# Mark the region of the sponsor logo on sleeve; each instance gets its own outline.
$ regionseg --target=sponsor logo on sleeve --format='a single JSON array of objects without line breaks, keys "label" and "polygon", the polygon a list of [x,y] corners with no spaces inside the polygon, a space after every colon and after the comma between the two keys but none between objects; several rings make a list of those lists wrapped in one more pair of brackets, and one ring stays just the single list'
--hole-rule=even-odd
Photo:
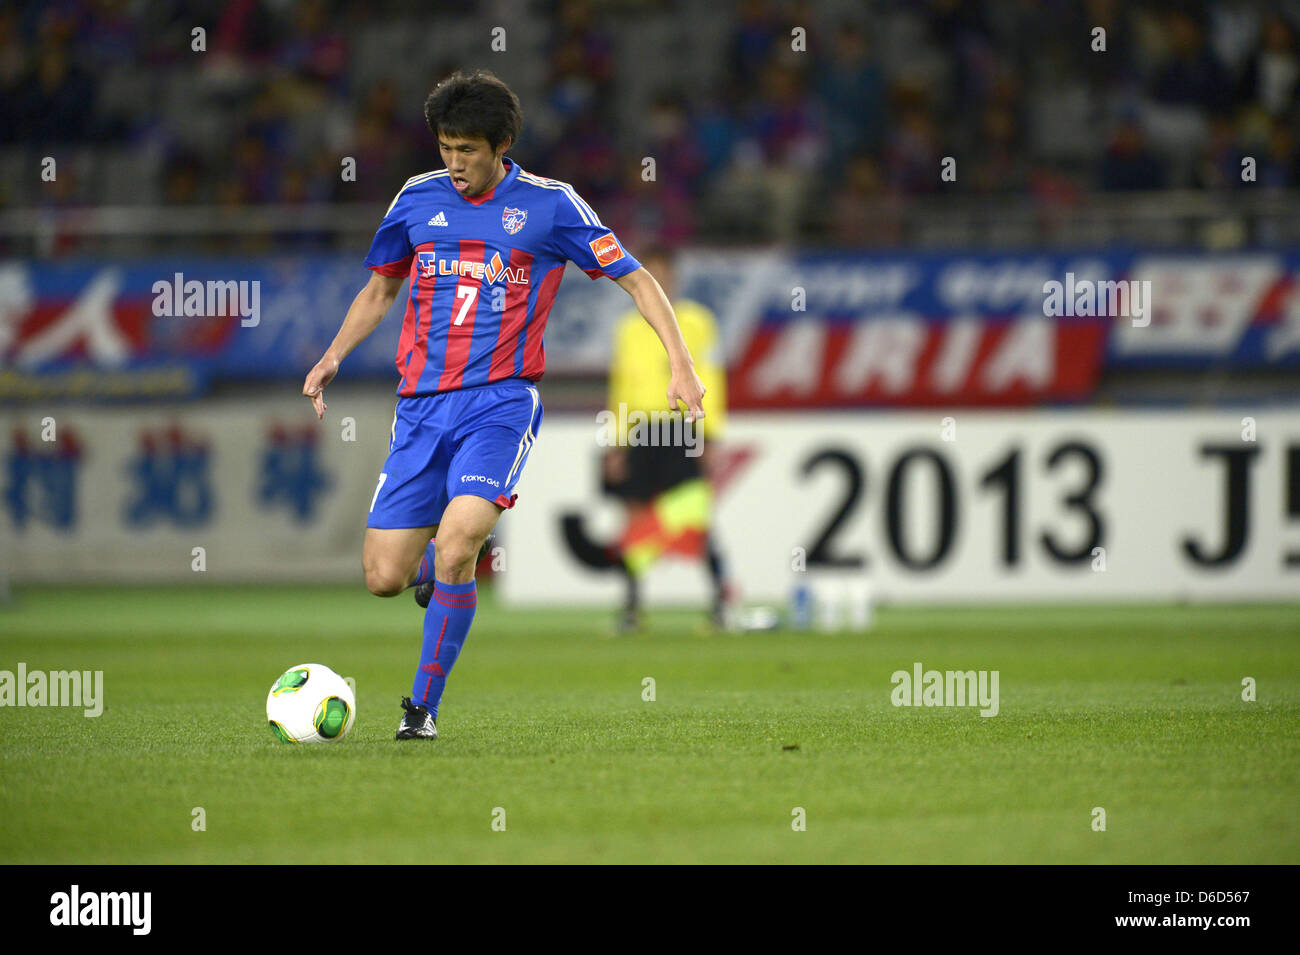
[{"label": "sponsor logo on sleeve", "polygon": [[606,267],[624,257],[624,253],[618,241],[612,232],[590,242],[589,245],[599,265]]}]

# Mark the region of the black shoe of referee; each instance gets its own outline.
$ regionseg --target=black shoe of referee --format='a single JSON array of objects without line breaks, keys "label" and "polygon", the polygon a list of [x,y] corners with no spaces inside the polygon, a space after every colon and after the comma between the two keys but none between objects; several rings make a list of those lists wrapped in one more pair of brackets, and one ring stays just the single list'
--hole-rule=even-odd
[{"label": "black shoe of referee", "polygon": [[[436,587],[436,583],[432,579],[413,588],[416,603],[422,608],[427,608],[431,600]],[[496,536],[494,532],[489,533],[479,551],[475,562],[476,566],[491,551]]]}]

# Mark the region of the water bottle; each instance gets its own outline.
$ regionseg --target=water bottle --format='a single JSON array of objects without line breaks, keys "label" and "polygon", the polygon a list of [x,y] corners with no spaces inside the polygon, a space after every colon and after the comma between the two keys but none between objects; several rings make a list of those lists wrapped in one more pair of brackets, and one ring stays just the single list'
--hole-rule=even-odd
[{"label": "water bottle", "polygon": [[812,596],[811,591],[806,581],[799,580],[792,589],[790,603],[790,624],[793,629],[802,630],[807,629],[811,623],[812,607]]}]

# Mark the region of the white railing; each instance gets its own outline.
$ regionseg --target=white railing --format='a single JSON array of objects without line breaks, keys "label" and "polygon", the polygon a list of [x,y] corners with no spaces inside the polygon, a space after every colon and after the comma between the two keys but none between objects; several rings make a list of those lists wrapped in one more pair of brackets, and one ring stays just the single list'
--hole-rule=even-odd
[{"label": "white railing", "polygon": [[[1161,246],[1185,245],[1224,248],[1246,245],[1300,244],[1300,192],[1244,188],[1231,193],[1188,191],[1089,194],[1072,203],[1048,203],[1025,196],[887,198],[863,205],[864,221],[897,223],[898,242],[911,248],[972,244],[996,247],[1030,244],[1051,246],[1100,244],[1122,241]],[[290,248],[295,241],[325,237],[339,243],[367,242],[385,212],[383,203],[308,203],[233,207],[224,205],[31,207],[0,210],[0,241],[14,254],[48,255],[68,238],[97,242],[133,238],[135,251],[168,250],[178,241],[262,236],[272,238]],[[704,230],[697,238],[711,243],[756,244],[755,229],[713,224],[708,215],[699,216]],[[817,215],[805,237],[812,245],[826,242]]]}]

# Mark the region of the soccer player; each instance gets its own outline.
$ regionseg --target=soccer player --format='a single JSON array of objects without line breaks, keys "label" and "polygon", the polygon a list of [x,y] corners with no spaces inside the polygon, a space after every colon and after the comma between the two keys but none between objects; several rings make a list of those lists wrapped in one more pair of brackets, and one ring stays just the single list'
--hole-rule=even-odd
[{"label": "soccer player", "polygon": [[678,410],[682,401],[689,421],[703,417],[703,388],[669,302],[659,285],[569,185],[526,172],[505,153],[517,141],[523,120],[518,99],[508,86],[487,70],[455,73],[435,86],[425,104],[425,117],[446,168],[411,177],[396,195],[375,236],[365,263],[373,274],[351,306],[335,338],[302,386],[320,419],[326,409],[324,392],[345,357],[377,327],[407,278],[411,281],[395,359],[400,379],[388,453],[370,505],[361,563],[370,592],[391,597],[416,584],[434,587],[423,623],[423,646],[410,697],[405,697],[397,739],[437,739],[436,718],[446,681],[470,630],[476,607],[475,569],[479,553],[502,512],[516,504],[514,490],[538,433],[543,411],[535,383],[544,372],[544,330],[567,261],[573,261],[593,279],[606,275],[625,288],[668,355],[667,408]]}]

